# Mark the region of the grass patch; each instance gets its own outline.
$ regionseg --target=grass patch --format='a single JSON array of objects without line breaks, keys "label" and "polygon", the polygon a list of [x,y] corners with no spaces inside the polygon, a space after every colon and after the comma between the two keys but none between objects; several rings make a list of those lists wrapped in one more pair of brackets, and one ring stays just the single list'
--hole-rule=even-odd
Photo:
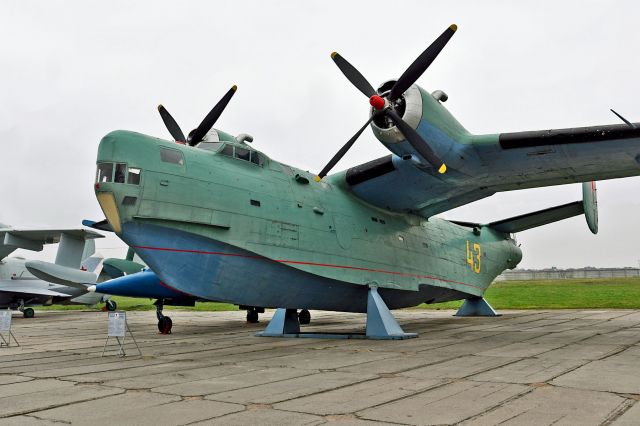
[{"label": "grass patch", "polygon": [[[486,299],[496,309],[640,309],[640,278],[626,278],[614,279],[581,279],[546,281],[513,281],[497,282],[491,285],[485,294]],[[119,310],[134,311],[156,310],[152,300],[117,296],[112,298],[117,302]],[[196,303],[195,307],[180,307],[166,306],[166,310],[209,311],[231,311],[238,310],[237,306],[225,303],[204,302]],[[421,304],[416,308],[437,309],[458,309],[463,301],[456,301],[429,305]],[[56,305],[47,307],[37,307],[38,310],[86,310],[87,307],[80,305]],[[99,305],[93,309],[99,310],[103,305]]]},{"label": "grass patch", "polygon": [[[135,311],[155,311],[156,307],[152,304],[156,299],[146,299],[115,296],[111,298],[116,301],[118,310]],[[166,305],[164,310],[206,311],[234,311],[238,310],[238,306],[232,304],[209,302],[197,302],[194,307],[182,306],[172,306]],[[34,309],[41,310],[100,310],[105,304],[99,304],[92,308],[88,308],[82,305],[55,305],[43,307],[37,307]]]},{"label": "grass patch", "polygon": [[[579,279],[528,281],[511,281],[497,282],[491,285],[485,294],[487,300],[496,310],[503,309],[640,309],[640,278],[611,278],[607,279]],[[429,305],[421,303],[420,308],[433,309],[458,309],[463,301],[456,301]]]}]

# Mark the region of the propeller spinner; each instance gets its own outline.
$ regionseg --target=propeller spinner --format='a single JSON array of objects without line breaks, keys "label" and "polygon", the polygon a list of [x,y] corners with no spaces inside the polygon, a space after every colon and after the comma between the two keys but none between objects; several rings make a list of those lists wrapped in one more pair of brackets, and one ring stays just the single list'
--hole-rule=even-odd
[{"label": "propeller spinner", "polygon": [[374,109],[372,116],[336,154],[316,177],[316,181],[321,181],[346,153],[374,118],[380,115],[388,117],[396,126],[416,152],[442,174],[446,172],[447,166],[434,152],[424,139],[396,112],[394,103],[426,70],[451,38],[458,27],[454,24],[449,27],[411,64],[394,84],[390,91],[381,94],[377,92],[360,72],[337,52],[331,54],[332,59],[348,80],[361,92],[369,98],[369,103]]},{"label": "propeller spinner", "polygon": [[237,90],[237,86],[235,84],[218,102],[201,122],[199,126],[190,132],[186,139],[184,134],[175,120],[162,104],[158,106],[158,110],[165,125],[176,142],[186,144],[193,146],[202,141],[205,135],[209,132],[216,122]]}]

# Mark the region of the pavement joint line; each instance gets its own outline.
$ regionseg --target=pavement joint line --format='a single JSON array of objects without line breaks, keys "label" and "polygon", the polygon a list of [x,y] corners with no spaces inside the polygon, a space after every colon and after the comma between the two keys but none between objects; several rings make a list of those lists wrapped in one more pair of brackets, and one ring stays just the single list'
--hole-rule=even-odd
[{"label": "pavement joint line", "polygon": [[[534,388],[530,387],[519,393],[488,407],[480,413],[472,415],[457,422],[458,423],[464,423],[462,422],[473,420],[492,412],[510,403],[510,402],[518,400],[531,393],[534,391]],[[506,421],[500,422],[502,423],[507,422]]]},{"label": "pavement joint line", "polygon": [[[259,384],[268,384],[277,383],[293,379],[300,377],[306,377],[317,373],[313,373],[311,374],[303,375],[292,377],[261,383]],[[162,387],[164,387],[167,385],[163,385],[157,386],[151,388],[147,388],[149,392],[164,395],[177,395],[170,393],[156,391],[152,390]],[[216,392],[209,394],[203,394],[198,396],[207,397],[208,400],[210,395],[214,395],[225,392],[232,390],[225,390],[225,391]],[[245,386],[238,388],[232,389],[233,391],[237,390],[248,389],[257,386],[259,385],[253,385]],[[290,369],[297,369],[294,367],[269,367],[267,368]],[[240,374],[247,373],[245,372],[239,372],[226,376],[219,376],[222,377],[228,377]],[[189,382],[194,382],[209,379],[196,379]],[[226,401],[216,401],[219,402],[228,402]],[[307,371],[313,371],[312,369]]]},{"label": "pavement joint line", "polygon": [[620,417],[635,405],[636,401],[627,398],[622,401],[618,406],[611,411],[607,417],[601,424],[601,426],[609,425],[613,423]]},{"label": "pavement joint line", "polygon": [[[312,396],[327,392],[345,388],[351,386],[364,383],[382,378],[380,377],[372,377],[374,378],[366,379],[358,380],[358,381],[335,387],[333,387],[329,390],[322,390],[303,395],[281,400],[273,403],[273,404],[288,401],[292,401],[296,399]],[[231,390],[227,390],[206,395],[208,400],[214,400],[220,402],[229,402],[227,401],[223,401],[212,398],[219,394],[224,393],[231,391],[235,391],[254,387],[261,386],[262,382],[261,384]],[[307,375],[284,379],[279,381],[263,383],[266,385],[283,381],[292,380],[299,378],[306,378],[317,375],[321,374],[323,373],[319,371],[319,372]]]},{"label": "pavement joint line", "polygon": [[[0,419],[4,418],[8,418],[15,417],[23,415],[28,415],[32,413],[36,413],[42,411],[58,408],[80,403],[92,401],[96,401],[104,398],[108,396],[113,396],[119,394],[113,394],[111,395],[106,395],[84,399],[76,400],[70,402],[48,405],[50,406],[41,407],[31,410],[26,410],[8,415],[0,414]],[[120,393],[124,393],[124,391]]]},{"label": "pavement joint line", "polygon": [[71,422],[67,421],[60,420],[54,419],[48,419],[39,417],[34,414],[25,414],[22,416],[33,418],[40,421],[46,421],[54,423],[67,424],[72,424]]}]

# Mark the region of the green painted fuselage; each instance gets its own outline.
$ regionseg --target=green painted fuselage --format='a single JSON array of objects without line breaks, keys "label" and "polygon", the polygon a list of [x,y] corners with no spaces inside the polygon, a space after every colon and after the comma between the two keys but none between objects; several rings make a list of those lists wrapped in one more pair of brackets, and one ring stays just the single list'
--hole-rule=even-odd
[{"label": "green painted fuselage", "polygon": [[[98,165],[123,164],[129,170],[141,169],[139,183],[129,183],[127,175],[116,184],[115,171],[96,185],[97,196],[107,217],[123,240],[134,248],[143,260],[170,286],[198,297],[255,306],[328,309],[364,311],[364,302],[359,301],[350,307],[342,298],[353,296],[355,289],[376,285],[392,308],[482,295],[493,279],[505,269],[515,267],[521,258],[521,252],[509,235],[484,228],[475,231],[439,218],[426,219],[410,213],[395,212],[370,205],[355,196],[345,182],[344,173],[335,174],[318,183],[310,173],[274,161],[259,152],[260,162],[224,155],[231,149],[256,151],[219,131],[220,143],[216,151],[182,145],[132,132],[116,131],[104,137],[99,146]],[[167,162],[166,150],[170,150],[178,160]],[[351,290],[341,294],[342,284]],[[307,288],[304,281],[316,282]]]}]

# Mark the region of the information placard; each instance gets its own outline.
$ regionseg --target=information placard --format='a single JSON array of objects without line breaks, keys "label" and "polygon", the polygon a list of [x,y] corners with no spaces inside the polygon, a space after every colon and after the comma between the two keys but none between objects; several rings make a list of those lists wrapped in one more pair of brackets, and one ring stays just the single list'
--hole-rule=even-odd
[{"label": "information placard", "polygon": [[1,311],[0,312],[0,332],[4,332],[11,331],[11,322],[12,318],[11,311],[9,310],[3,310]]},{"label": "information placard", "polygon": [[126,316],[125,312],[109,312],[108,317],[108,337],[125,337],[126,329]]}]

